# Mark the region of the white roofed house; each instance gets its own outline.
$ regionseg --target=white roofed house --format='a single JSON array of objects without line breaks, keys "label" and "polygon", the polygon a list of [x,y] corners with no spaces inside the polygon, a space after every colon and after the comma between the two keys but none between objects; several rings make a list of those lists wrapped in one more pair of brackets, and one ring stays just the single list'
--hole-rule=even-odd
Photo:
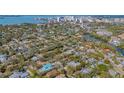
[{"label": "white roofed house", "polygon": [[113,36],[112,36],[110,41],[108,42],[113,45],[118,46],[120,45],[120,38]]},{"label": "white roofed house", "polygon": [[98,29],[96,30],[97,32],[96,33],[101,36],[112,36],[112,32],[105,31],[107,30],[105,29]]},{"label": "white roofed house", "polygon": [[5,54],[0,54],[0,62],[2,63],[6,62],[7,58],[7,55]]}]

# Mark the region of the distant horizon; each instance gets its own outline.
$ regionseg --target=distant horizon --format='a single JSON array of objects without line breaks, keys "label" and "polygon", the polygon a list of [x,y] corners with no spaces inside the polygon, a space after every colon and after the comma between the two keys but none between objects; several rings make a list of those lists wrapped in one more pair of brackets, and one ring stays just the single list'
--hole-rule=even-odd
[{"label": "distant horizon", "polygon": [[27,23],[36,24],[44,22],[40,20],[35,20],[33,19],[39,17],[37,18],[41,17],[46,18],[52,17],[51,18],[57,17],[70,16],[80,17],[81,16],[87,17],[87,16],[95,18],[124,18],[124,15],[0,15],[0,24],[3,25],[9,25],[20,24]]}]

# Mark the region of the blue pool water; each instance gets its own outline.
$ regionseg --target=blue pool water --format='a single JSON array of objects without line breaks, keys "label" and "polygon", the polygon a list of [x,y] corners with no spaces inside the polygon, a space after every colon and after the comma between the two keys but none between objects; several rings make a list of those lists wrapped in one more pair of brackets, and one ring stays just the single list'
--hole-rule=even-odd
[{"label": "blue pool water", "polygon": [[43,66],[41,69],[43,71],[48,71],[52,69],[53,68],[52,64],[49,63],[44,65]]}]

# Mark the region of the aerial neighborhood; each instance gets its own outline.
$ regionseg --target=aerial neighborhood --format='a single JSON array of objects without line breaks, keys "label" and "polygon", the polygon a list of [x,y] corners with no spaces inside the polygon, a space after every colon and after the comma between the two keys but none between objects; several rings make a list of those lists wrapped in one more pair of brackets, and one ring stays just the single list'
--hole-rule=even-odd
[{"label": "aerial neighborhood", "polygon": [[[8,24],[10,23],[4,24],[0,23],[0,78],[123,78],[124,76],[124,17],[116,17],[108,16],[110,17],[98,16],[91,16],[89,15],[85,16],[67,15],[65,16],[50,16],[46,17],[38,16],[33,16],[31,20],[36,21],[36,23],[27,22],[21,23]],[[0,19],[1,21],[6,19]],[[16,17],[21,17],[20,15]],[[28,20],[27,16],[26,17]]]}]

